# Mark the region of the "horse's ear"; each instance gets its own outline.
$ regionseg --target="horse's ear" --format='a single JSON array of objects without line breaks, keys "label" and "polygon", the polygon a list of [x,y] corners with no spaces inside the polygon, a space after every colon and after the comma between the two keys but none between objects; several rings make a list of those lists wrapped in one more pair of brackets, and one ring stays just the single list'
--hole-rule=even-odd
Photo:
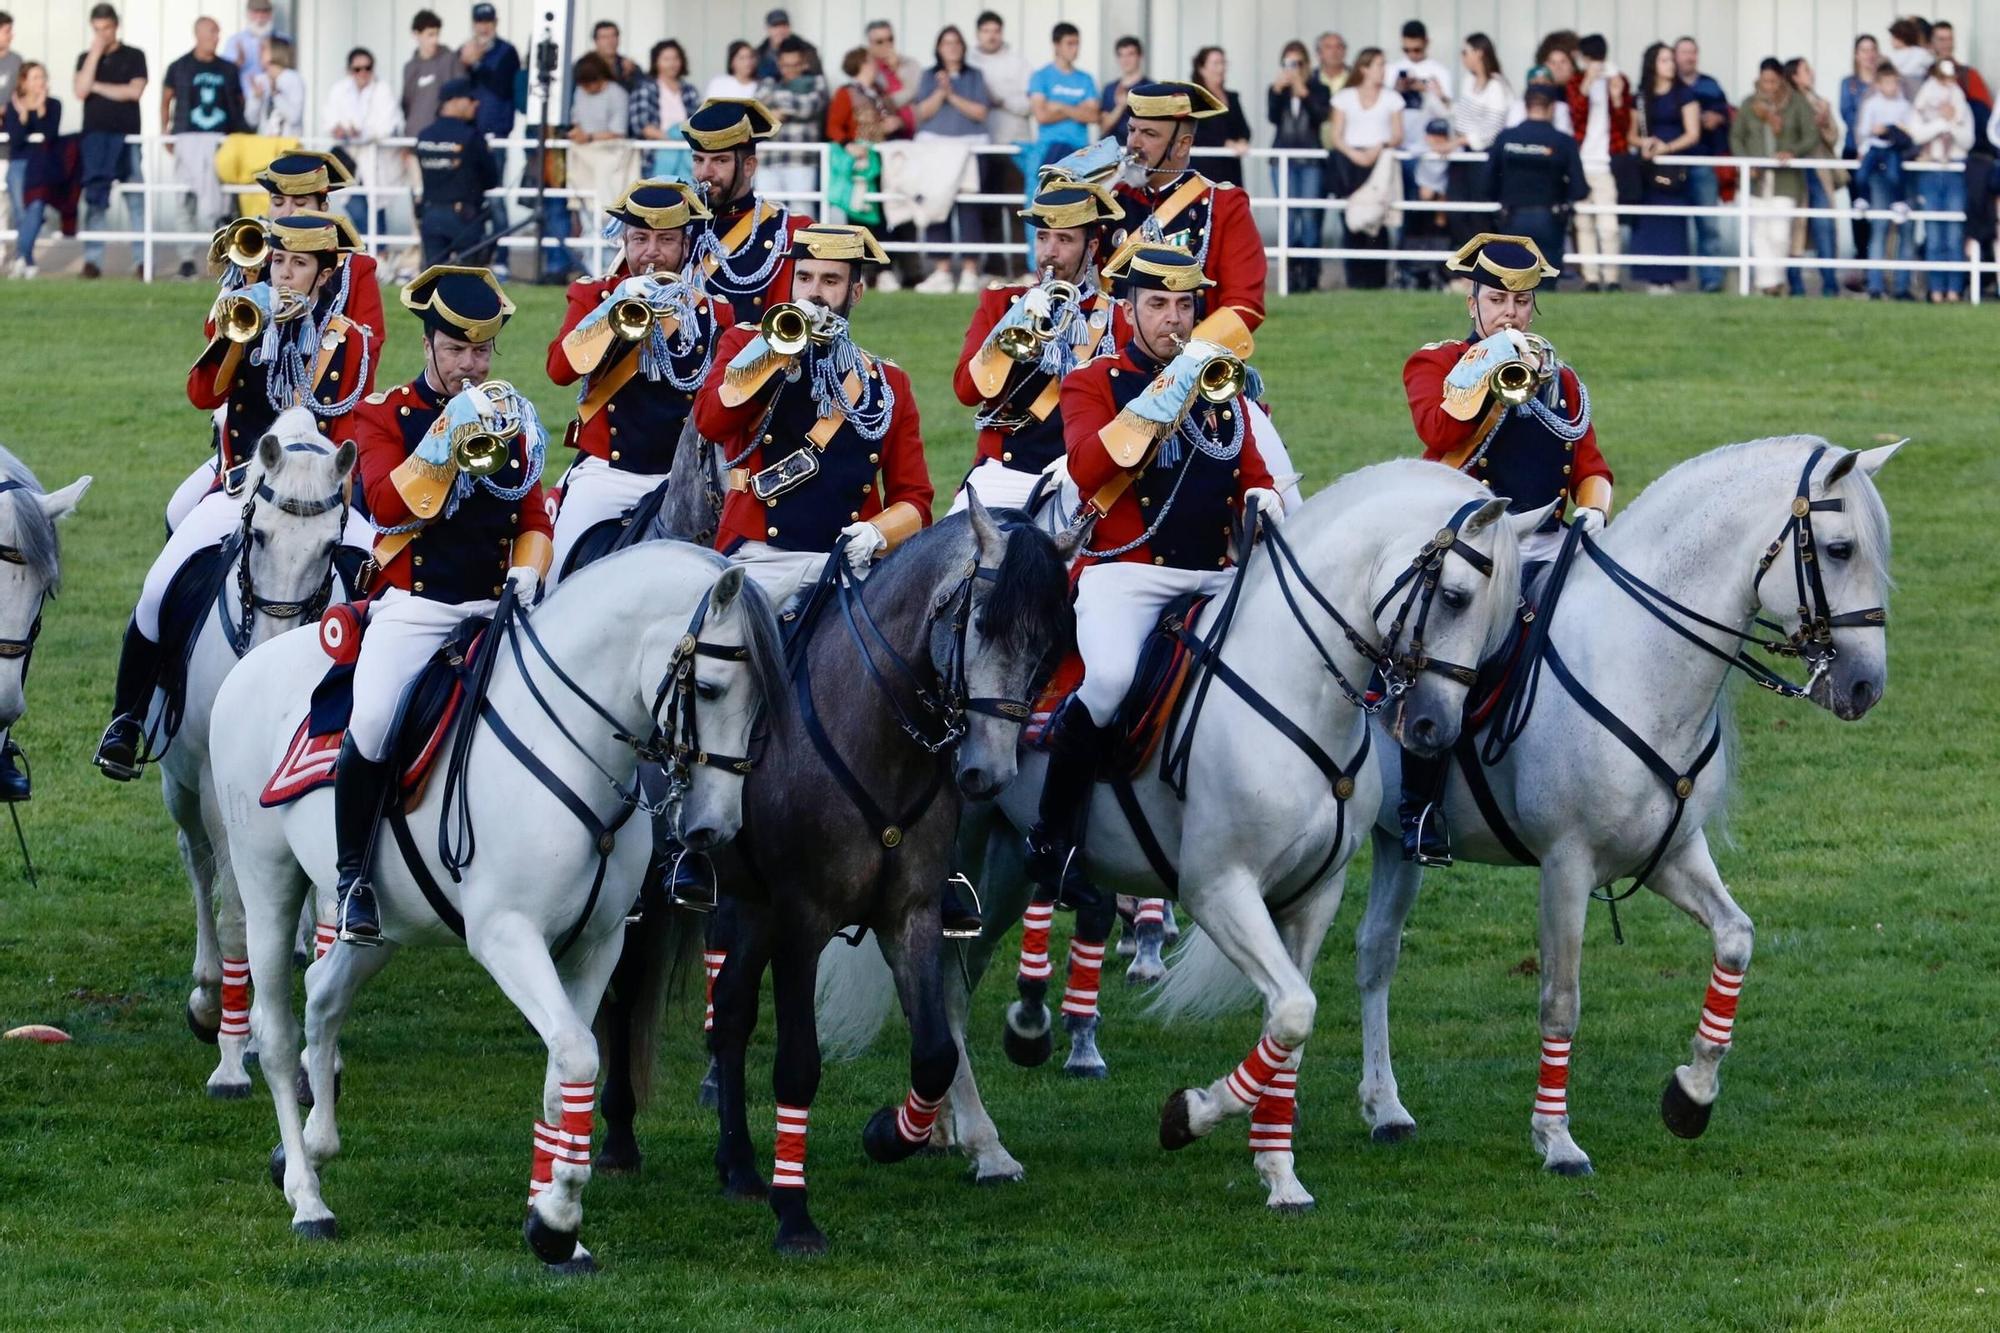
[{"label": "horse's ear", "polygon": [[357,446],[351,441],[341,443],[334,453],[334,464],[337,477],[343,480],[349,476],[357,458]]},{"label": "horse's ear", "polygon": [[718,578],[712,589],[710,599],[710,609],[718,613],[726,611],[741,593],[746,575],[742,566],[733,566]]},{"label": "horse's ear", "polygon": [[975,490],[968,487],[966,493],[968,502],[967,513],[975,535],[976,549],[981,564],[990,566],[998,563],[1005,550],[1005,537]]},{"label": "horse's ear", "polygon": [[1856,460],[1856,465],[1866,475],[1872,477],[1909,441],[1905,439],[1890,444],[1871,449],[1850,454],[1849,457]]},{"label": "horse's ear", "polygon": [[51,493],[41,494],[36,497],[47,517],[53,520],[63,519],[73,512],[93,482],[93,477],[87,473],[69,485]]},{"label": "horse's ear", "polygon": [[1505,514],[1508,500],[1503,497],[1491,499],[1485,502],[1467,518],[1461,526],[1461,535],[1469,537],[1477,534],[1492,524]]},{"label": "horse's ear", "polygon": [[282,443],[274,433],[267,433],[260,440],[258,446],[258,459],[266,475],[277,473],[285,459]]},{"label": "horse's ear", "polygon": [[1097,518],[1097,511],[1093,506],[1085,505],[1077,518],[1054,539],[1056,553],[1063,562],[1069,563],[1082,547]]},{"label": "horse's ear", "polygon": [[[1550,515],[1560,507],[1563,500],[1559,497],[1546,505],[1534,510],[1507,516],[1517,540],[1524,540],[1540,528]],[[1509,501],[1503,498],[1495,501],[1504,510]]]}]

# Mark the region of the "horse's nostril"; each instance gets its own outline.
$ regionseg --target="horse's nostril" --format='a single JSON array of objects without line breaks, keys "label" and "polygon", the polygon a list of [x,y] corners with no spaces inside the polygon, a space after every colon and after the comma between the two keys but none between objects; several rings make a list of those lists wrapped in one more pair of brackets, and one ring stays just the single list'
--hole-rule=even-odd
[{"label": "horse's nostril", "polygon": [[1435,719],[1424,717],[1416,720],[1411,727],[1412,738],[1421,745],[1432,745],[1436,743],[1439,729]]},{"label": "horse's nostril", "polygon": [[714,846],[716,839],[714,830],[706,825],[689,830],[684,837],[683,842],[690,850],[705,851]]},{"label": "horse's nostril", "polygon": [[1854,682],[1851,688],[1851,697],[1855,705],[1865,707],[1872,702],[1875,694],[1875,686],[1871,680],[1862,679]]}]

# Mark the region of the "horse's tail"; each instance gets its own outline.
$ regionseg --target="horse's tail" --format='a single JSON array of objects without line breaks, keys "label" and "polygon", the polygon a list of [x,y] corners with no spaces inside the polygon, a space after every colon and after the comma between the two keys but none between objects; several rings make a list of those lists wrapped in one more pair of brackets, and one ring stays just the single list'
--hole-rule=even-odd
[{"label": "horse's tail", "polygon": [[[689,911],[648,911],[636,925],[628,926],[624,957],[613,982],[620,988],[616,1000],[629,1010],[626,1057],[636,1108],[644,1109],[652,1096],[661,1031],[669,1000],[689,1000],[691,980],[702,974],[701,958],[703,917]],[[605,1039],[600,1018],[600,1041]]]},{"label": "horse's tail", "polygon": [[819,960],[815,1001],[819,1042],[823,1056],[838,1060],[855,1058],[874,1042],[888,1016],[896,996],[894,978],[872,931],[859,945],[850,947],[843,939],[835,938],[823,950]]},{"label": "horse's tail", "polygon": [[1257,991],[1203,930],[1191,926],[1183,935],[1180,945],[1168,956],[1166,972],[1143,1013],[1166,1024],[1183,1018],[1208,1019],[1252,1009],[1258,997]]}]

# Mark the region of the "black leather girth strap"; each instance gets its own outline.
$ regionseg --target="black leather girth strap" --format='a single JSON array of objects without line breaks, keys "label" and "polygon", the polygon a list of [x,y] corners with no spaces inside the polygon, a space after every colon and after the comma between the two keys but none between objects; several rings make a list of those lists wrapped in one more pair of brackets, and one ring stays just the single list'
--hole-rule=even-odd
[{"label": "black leather girth strap", "polygon": [[465,939],[466,931],[462,915],[450,901],[429,871],[416,845],[397,793],[392,793],[385,819],[410,874],[429,905],[442,922],[461,940]]},{"label": "black leather girth strap", "polygon": [[1171,895],[1178,897],[1179,887],[1178,873],[1151,827],[1129,778],[1121,774],[1107,782],[1152,871]]}]

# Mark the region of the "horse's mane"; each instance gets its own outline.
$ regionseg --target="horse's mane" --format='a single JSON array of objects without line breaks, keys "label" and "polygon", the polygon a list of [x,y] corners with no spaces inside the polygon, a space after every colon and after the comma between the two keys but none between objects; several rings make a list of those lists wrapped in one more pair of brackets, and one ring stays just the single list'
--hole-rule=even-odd
[{"label": "horse's mane", "polygon": [[58,591],[60,582],[60,547],[56,525],[34,497],[46,492],[31,470],[9,450],[0,446],[0,479],[19,483],[19,489],[11,488],[0,494],[0,502],[8,503],[16,517],[15,543],[27,568],[40,578],[51,595]]},{"label": "horse's mane", "polygon": [[1003,525],[1010,537],[993,586],[985,601],[979,629],[982,636],[1011,655],[1041,652],[1050,661],[1058,661],[1070,651],[1075,625],[1068,594],[1068,571],[1051,537],[1025,518]]}]

